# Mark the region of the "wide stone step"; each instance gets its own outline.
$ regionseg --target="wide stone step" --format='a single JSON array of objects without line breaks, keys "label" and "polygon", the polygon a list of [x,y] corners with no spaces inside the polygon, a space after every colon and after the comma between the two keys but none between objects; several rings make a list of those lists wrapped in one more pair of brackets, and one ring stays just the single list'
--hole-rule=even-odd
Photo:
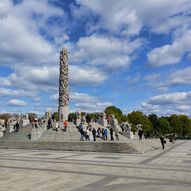
[{"label": "wide stone step", "polygon": [[18,132],[6,133],[5,133],[3,137],[0,138],[0,141],[4,141],[2,140],[9,141],[28,141],[29,139],[32,128],[32,127],[30,124],[24,127],[19,128],[19,131]]},{"label": "wide stone step", "polygon": [[10,149],[8,148],[15,149],[33,149],[52,150],[59,150],[78,151],[97,152],[104,152],[123,153],[136,153],[136,149],[135,151],[129,144],[124,143],[104,142],[100,143],[96,142],[54,142],[30,141],[31,142],[21,141],[17,142],[13,141],[0,141],[0,148],[5,148]]}]

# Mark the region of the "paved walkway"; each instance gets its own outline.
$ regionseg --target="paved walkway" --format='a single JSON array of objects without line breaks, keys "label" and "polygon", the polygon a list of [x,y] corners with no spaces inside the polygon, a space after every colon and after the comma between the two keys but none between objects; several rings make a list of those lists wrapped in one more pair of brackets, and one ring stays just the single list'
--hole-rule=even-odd
[{"label": "paved walkway", "polygon": [[122,191],[154,191],[177,191],[175,190],[187,191],[191,189],[191,141],[179,141],[174,145],[164,150],[158,150],[142,154],[134,154],[96,153],[80,152],[58,151],[20,150],[12,149],[8,150],[4,149],[0,149],[0,190],[5,191],[70,191]]}]

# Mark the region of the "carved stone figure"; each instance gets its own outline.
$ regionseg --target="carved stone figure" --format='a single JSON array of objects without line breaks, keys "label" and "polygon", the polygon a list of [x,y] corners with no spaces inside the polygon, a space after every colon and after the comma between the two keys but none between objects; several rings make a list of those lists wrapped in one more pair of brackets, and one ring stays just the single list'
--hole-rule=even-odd
[{"label": "carved stone figure", "polygon": [[65,48],[61,50],[60,55],[60,67],[59,84],[59,106],[58,110],[59,116],[59,121],[64,121],[68,119],[69,109],[69,100],[68,83],[68,56],[67,49]]}]

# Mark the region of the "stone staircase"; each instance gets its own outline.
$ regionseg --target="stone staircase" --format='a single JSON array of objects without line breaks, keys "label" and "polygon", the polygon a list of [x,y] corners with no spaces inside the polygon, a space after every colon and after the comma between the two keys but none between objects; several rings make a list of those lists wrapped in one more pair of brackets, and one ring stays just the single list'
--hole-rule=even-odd
[{"label": "stone staircase", "polygon": [[[132,147],[139,153],[143,153],[158,149],[162,149],[161,143],[159,138],[155,138],[157,139],[145,139],[138,141],[140,140],[128,140],[127,143]],[[166,141],[165,147],[168,147],[172,145],[172,142],[171,144],[167,138]]]},{"label": "stone staircase", "polygon": [[[144,153],[153,150],[161,148],[161,144],[159,139],[151,139],[135,140],[131,140],[120,134],[119,135],[119,141],[110,141],[110,135],[108,131],[108,140],[106,141],[100,138],[96,138],[96,142],[90,141],[79,141],[80,137],[80,133],[73,123],[69,123],[66,133],[64,130],[64,128],[61,124],[57,132],[55,129],[49,129],[43,133],[40,139],[36,141],[30,141],[29,137],[32,130],[32,126],[30,124],[26,126],[19,129],[19,132],[7,133],[2,137],[0,139],[0,148],[9,148],[32,149],[44,149],[67,150],[86,151],[105,152],[128,153]],[[100,125],[96,123],[90,124],[97,129]],[[167,144],[171,144],[168,142],[167,140]]]},{"label": "stone staircase", "polygon": [[23,127],[20,127],[18,132],[14,132],[10,133],[6,132],[3,137],[0,138],[0,141],[29,141],[31,130],[32,132],[32,128],[31,124],[29,124]]},{"label": "stone staircase", "polygon": [[[60,124],[57,132],[54,128],[49,129],[43,133],[41,139],[40,137],[39,141],[52,142],[52,141],[59,142],[75,141],[79,141],[80,137],[80,132],[79,134],[78,130],[73,123],[69,123],[66,131],[64,131],[64,129],[63,125]],[[54,127],[54,124],[53,125]]]}]

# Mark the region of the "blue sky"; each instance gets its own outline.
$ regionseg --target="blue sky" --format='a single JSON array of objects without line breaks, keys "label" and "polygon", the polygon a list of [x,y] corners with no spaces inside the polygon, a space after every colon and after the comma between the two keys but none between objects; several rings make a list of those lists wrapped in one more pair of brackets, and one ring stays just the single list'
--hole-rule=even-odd
[{"label": "blue sky", "polygon": [[190,115],[191,111],[191,64],[191,0],[185,0],[162,0],[117,0],[13,0],[0,0],[0,113],[8,112],[15,113],[35,112],[41,114],[47,111],[57,111],[58,101],[59,52],[64,47],[68,48],[69,56],[70,111],[85,111],[92,112],[103,111],[108,105],[114,105],[122,109],[124,113],[139,110],[145,113],[156,113],[160,115],[169,115],[174,113]]}]

